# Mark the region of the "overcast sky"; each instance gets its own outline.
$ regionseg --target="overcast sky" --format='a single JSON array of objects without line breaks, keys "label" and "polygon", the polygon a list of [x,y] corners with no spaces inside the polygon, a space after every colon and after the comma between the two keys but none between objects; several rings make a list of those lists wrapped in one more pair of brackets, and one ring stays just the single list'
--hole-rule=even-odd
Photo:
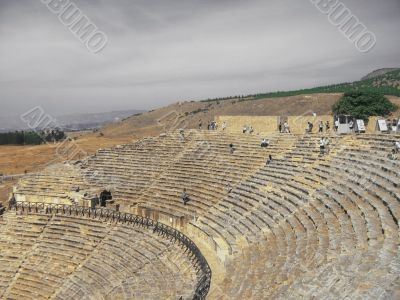
[{"label": "overcast sky", "polygon": [[0,115],[20,114],[38,104],[51,114],[132,109],[148,109],[185,99],[193,100],[230,95],[302,88],[354,80],[377,68],[400,66],[400,0],[341,0],[377,37],[377,46],[368,53],[361,53],[308,0],[84,0],[74,1],[78,6],[108,38],[109,44],[98,54],[91,53],[58,19],[40,0],[0,0]]}]

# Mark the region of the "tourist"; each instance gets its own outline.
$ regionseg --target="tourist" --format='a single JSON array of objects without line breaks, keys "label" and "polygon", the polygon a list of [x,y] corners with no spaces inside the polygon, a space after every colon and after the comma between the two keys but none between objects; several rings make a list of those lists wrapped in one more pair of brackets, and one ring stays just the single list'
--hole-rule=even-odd
[{"label": "tourist", "polygon": [[250,127],[249,132],[251,135],[254,131],[253,127],[251,125]]},{"label": "tourist", "polygon": [[334,129],[336,133],[338,131],[339,123],[339,119],[338,119],[336,121],[335,119],[334,125]]},{"label": "tourist", "polygon": [[102,207],[106,207],[107,205],[107,201],[106,197],[102,196],[104,197],[101,197],[100,202],[100,206]]},{"label": "tourist", "polygon": [[97,195],[91,199],[91,209],[96,209],[96,207],[99,203],[99,198]]},{"label": "tourist", "polygon": [[330,130],[330,122],[328,121],[326,121],[326,126],[325,124],[326,128],[326,129],[327,134]]},{"label": "tourist", "polygon": [[319,142],[320,152],[320,154],[324,154],[325,152],[325,143],[324,138],[321,138]]},{"label": "tourist", "polygon": [[179,129],[179,132],[181,141],[184,141],[185,139],[185,132],[183,128]]},{"label": "tourist", "polygon": [[228,183],[227,188],[227,193],[230,194],[231,193],[233,189],[230,183]]},{"label": "tourist", "polygon": [[210,126],[211,128],[210,122],[208,122],[207,129],[210,130]]},{"label": "tourist", "polygon": [[272,155],[270,154],[266,163],[266,165],[272,164],[271,163],[273,160]]},{"label": "tourist", "polygon": [[4,215],[3,214],[5,210],[5,208],[1,202],[0,203],[0,215]]},{"label": "tourist", "polygon": [[284,132],[286,133],[290,133],[290,128],[288,123],[286,121],[284,124]]},{"label": "tourist", "polygon": [[181,197],[184,204],[186,207],[187,203],[191,200],[190,199],[186,191],[186,188],[184,188],[183,192]]},{"label": "tourist", "polygon": [[308,133],[308,134],[312,133],[313,128],[313,124],[311,122],[307,122],[307,126],[306,133]]},{"label": "tourist", "polygon": [[330,140],[326,137],[322,139],[324,140],[324,146],[325,154],[329,154],[330,150],[329,143],[330,145]]},{"label": "tourist", "polygon": [[282,122],[280,122],[278,126],[279,133],[282,133]]},{"label": "tourist", "polygon": [[395,144],[395,150],[397,154],[400,150],[400,142],[398,141],[396,141]]},{"label": "tourist", "polygon": [[226,122],[223,122],[222,125],[222,130],[225,131],[226,127]]},{"label": "tourist", "polygon": [[17,202],[16,201],[16,200],[14,193],[9,201],[9,207],[10,209],[16,207]]},{"label": "tourist", "polygon": [[229,145],[230,153],[233,154],[235,150],[233,145],[232,143]]},{"label": "tourist", "polygon": [[323,133],[323,121],[320,121],[319,124],[319,133]]},{"label": "tourist", "polygon": [[202,122],[203,121],[199,120],[199,130],[203,129],[202,128]]},{"label": "tourist", "polygon": [[264,138],[261,143],[261,147],[264,148],[268,147],[270,143],[270,141],[269,140]]},{"label": "tourist", "polygon": [[389,153],[388,158],[391,160],[397,160],[397,154],[395,148],[394,150],[393,148],[391,153]]},{"label": "tourist", "polygon": [[353,131],[354,125],[354,123],[351,119],[348,125],[351,132]]},{"label": "tourist", "polygon": [[246,124],[243,128],[243,133],[244,135],[247,131],[248,130]]}]

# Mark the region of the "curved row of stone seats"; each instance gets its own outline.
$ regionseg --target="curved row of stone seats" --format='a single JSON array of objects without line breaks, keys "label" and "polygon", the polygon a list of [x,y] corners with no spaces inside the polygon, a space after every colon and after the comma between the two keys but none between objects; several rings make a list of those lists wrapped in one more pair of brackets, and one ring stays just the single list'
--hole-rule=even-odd
[{"label": "curved row of stone seats", "polygon": [[[134,200],[146,207],[155,208],[160,211],[172,213],[179,215],[199,215],[226,195],[227,191],[265,162],[265,157],[276,147],[274,138],[270,149],[266,150],[260,148],[260,136],[244,136],[209,133],[194,134],[191,145],[186,147],[184,152],[164,171],[160,170],[160,175],[151,183],[152,187],[144,190],[142,196]],[[189,207],[184,207],[180,197],[183,188],[186,188],[192,200]],[[230,142],[234,145],[235,151],[231,155],[229,151]]]},{"label": "curved row of stone seats", "polygon": [[22,196],[26,197],[21,201],[38,201],[42,198],[49,198],[70,199],[70,195],[78,190],[87,188],[88,184],[82,177],[79,169],[72,165],[66,163],[64,164],[59,164],[49,167],[41,172],[26,176],[19,181],[15,193],[16,196]]},{"label": "curved row of stone seats", "polygon": [[[329,192],[325,191],[325,195],[335,199],[337,201],[341,201],[340,203],[352,218],[351,219],[354,230],[354,236],[356,236],[358,241],[358,247],[364,247],[366,243],[371,247],[379,248],[383,247],[382,242],[396,243],[398,239],[398,223],[399,199],[385,191],[385,188],[376,186],[376,180],[367,177],[362,173],[358,173],[355,165],[351,171],[349,171],[349,163],[344,165],[340,161],[336,161],[334,168],[338,172],[343,173],[342,177],[342,181],[332,177],[333,186]],[[363,228],[365,223],[368,228]]]},{"label": "curved row of stone seats", "polygon": [[234,258],[233,262],[227,264],[227,272],[238,274],[227,280],[223,289],[230,292],[227,293],[228,299],[269,299],[269,295],[276,285],[283,284],[288,284],[292,280],[300,275],[304,268],[314,264],[322,264],[326,261],[328,242],[326,236],[327,232],[326,225],[323,219],[323,215],[311,206],[297,210],[294,214],[276,221],[265,235],[264,239],[260,238],[258,242],[250,244],[250,247],[244,249],[243,253]]},{"label": "curved row of stone seats", "polygon": [[93,251],[107,234],[107,226],[103,222],[96,220],[89,220],[84,218],[56,215],[50,220],[40,236],[37,240],[35,246],[25,258],[18,271],[18,274],[8,288],[5,297],[17,299],[48,299],[59,287],[63,282],[67,276],[71,275],[76,269]]},{"label": "curved row of stone seats", "polygon": [[156,239],[154,235],[141,230],[133,229],[129,225],[116,225],[112,230],[86,261],[82,263],[78,270],[67,279],[53,299],[171,299],[177,299],[182,296],[186,299],[193,298],[194,287],[197,281],[197,276],[187,256],[181,251],[179,247],[166,240]]},{"label": "curved row of stone seats", "polygon": [[0,270],[1,297],[5,299],[153,299],[192,299],[199,279],[196,269],[189,255],[176,243],[147,229],[118,223],[110,223],[96,219],[74,215],[57,215],[37,214],[17,215],[12,210],[1,217],[1,222],[5,224],[0,229],[0,258],[2,262]]},{"label": "curved row of stone seats", "polygon": [[151,184],[152,180],[175,159],[177,155],[183,151],[186,144],[190,139],[183,143],[176,134],[167,137],[147,139],[129,145],[119,146],[109,149],[100,150],[93,156],[88,158],[83,165],[83,174],[91,184],[102,186],[115,186],[115,196],[122,199],[126,198],[131,199],[138,197],[143,190]]},{"label": "curved row of stone seats", "polygon": [[[268,212],[272,213],[270,226],[263,235],[266,241],[262,237],[250,242],[249,247],[238,253],[233,262],[227,265],[227,274],[237,274],[237,277],[227,279],[221,290],[227,291],[226,299],[270,299],[280,298],[284,299],[313,298],[320,296],[333,295],[359,297],[378,294],[392,295],[398,285],[398,281],[400,268],[398,264],[399,230],[397,216],[399,200],[396,196],[399,192],[395,173],[385,171],[391,169],[386,160],[376,172],[382,177],[378,180],[368,177],[375,172],[364,167],[373,164],[376,169],[381,159],[372,155],[370,161],[363,156],[352,163],[347,160],[349,149],[338,153],[336,158],[323,158],[315,164],[309,166],[310,170],[302,169],[304,179],[299,178],[299,172],[295,172],[296,177],[289,174],[270,178],[279,191],[277,201],[281,195],[281,203],[274,207],[269,200]],[[243,204],[243,197],[232,205],[249,208],[260,202],[263,196],[253,184],[268,185],[268,180],[252,179],[253,187],[244,193],[250,200]],[[338,277],[336,273],[328,274],[332,279],[329,284],[323,284],[323,292],[318,290],[318,275],[326,266],[332,266],[337,269],[343,268],[348,272]],[[304,203],[299,202],[296,206],[293,197],[290,205],[284,204],[288,194],[298,195],[297,199],[307,199]],[[301,192],[291,193],[283,185],[291,185],[290,182],[295,182]],[[231,219],[238,222],[225,224],[239,224],[243,219],[238,214]],[[264,199],[269,199],[276,190],[269,190]],[[236,234],[250,234],[245,230],[237,230]],[[248,213],[248,221],[254,221],[255,217]],[[360,181],[369,183],[368,187],[359,185]],[[389,178],[383,179],[384,172],[390,173]],[[302,186],[303,179],[308,180],[307,186]],[[244,195],[243,190],[239,193],[237,188],[233,193]],[[368,258],[366,262],[360,261],[361,256]],[[375,282],[385,282],[380,288]],[[258,231],[255,225],[251,235]],[[304,286],[304,282],[313,282],[308,286]],[[346,284],[346,289],[341,290],[342,284]],[[274,162],[268,167],[273,170]],[[305,198],[303,192],[308,195],[311,197]],[[352,265],[347,262],[355,260]],[[263,211],[257,206],[257,211]]]},{"label": "curved row of stone seats", "polygon": [[3,295],[9,285],[12,281],[25,258],[30,252],[46,226],[50,217],[41,215],[20,216],[13,214],[6,213],[0,217],[0,297],[3,298]]},{"label": "curved row of stone seats", "polygon": [[[314,156],[319,156],[319,147],[317,143],[318,137],[311,137],[307,136],[304,141],[296,144],[301,150],[295,149],[288,152],[280,159],[276,159],[270,164],[265,166],[240,184],[225,198],[216,205],[210,208],[199,220],[195,225],[205,232],[209,237],[214,235],[223,240],[229,245],[229,251],[238,252],[236,238],[243,237],[248,241],[252,241],[273,225],[276,219],[292,213],[298,206],[303,204],[308,201],[310,191],[319,183],[317,181],[305,178],[298,182],[296,176],[301,177],[305,168],[300,166],[298,161],[290,159],[300,153],[306,157],[308,149],[312,149]],[[305,144],[306,150],[299,146]]]}]

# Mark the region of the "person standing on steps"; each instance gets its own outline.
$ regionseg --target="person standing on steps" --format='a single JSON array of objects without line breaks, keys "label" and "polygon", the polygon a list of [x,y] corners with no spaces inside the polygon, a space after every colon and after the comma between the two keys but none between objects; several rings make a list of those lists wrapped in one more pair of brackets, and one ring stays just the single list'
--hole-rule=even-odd
[{"label": "person standing on steps", "polygon": [[321,120],[319,123],[319,133],[323,133],[323,123]]},{"label": "person standing on steps", "polygon": [[326,126],[325,124],[326,128],[326,132],[329,133],[330,129],[330,122],[328,121],[326,121]]},{"label": "person standing on steps", "polygon": [[222,124],[222,131],[225,131],[226,127],[226,123],[225,120]]},{"label": "person standing on steps", "polygon": [[235,150],[233,145],[232,142],[229,146],[230,154],[233,154]]},{"label": "person standing on steps", "polygon": [[95,197],[91,198],[91,209],[96,209],[96,206],[100,203],[99,198],[97,195]]},{"label": "person standing on steps", "polygon": [[284,125],[284,133],[290,133],[290,128],[288,122],[285,122]]},{"label": "person standing on steps", "polygon": [[321,138],[319,142],[320,152],[321,155],[325,154],[325,143],[324,138]]},{"label": "person standing on steps", "polygon": [[349,124],[348,125],[351,133],[352,132],[353,132],[354,123],[353,120],[350,120]]},{"label": "person standing on steps", "polygon": [[183,203],[186,207],[187,203],[191,200],[190,199],[186,191],[186,189],[185,187],[182,193],[181,198],[183,202]]},{"label": "person standing on steps", "polygon": [[398,141],[396,141],[395,144],[395,149],[396,153],[399,153],[400,151],[400,142]]},{"label": "person standing on steps", "polygon": [[308,122],[307,125],[306,133],[311,134],[313,129],[313,124],[310,122]]},{"label": "person standing on steps", "polygon": [[183,128],[182,127],[179,131],[180,137],[180,141],[183,143],[185,140],[185,133]]},{"label": "person standing on steps", "polygon": [[391,160],[397,160],[397,154],[395,149],[392,149],[392,152],[388,154],[388,158]]},{"label": "person standing on steps", "polygon": [[330,142],[329,138],[325,137],[324,138],[324,142],[325,154],[329,154],[330,150],[329,144],[330,146]]},{"label": "person standing on steps", "polygon": [[15,207],[16,207],[17,202],[16,201],[15,196],[13,193],[12,196],[10,200],[9,201],[9,209],[11,209]]}]

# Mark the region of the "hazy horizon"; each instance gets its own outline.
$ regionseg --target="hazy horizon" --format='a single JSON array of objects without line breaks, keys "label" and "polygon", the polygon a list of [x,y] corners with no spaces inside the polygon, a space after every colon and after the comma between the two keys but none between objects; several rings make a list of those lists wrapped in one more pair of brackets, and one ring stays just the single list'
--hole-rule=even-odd
[{"label": "hazy horizon", "polygon": [[105,0],[93,2],[86,0],[74,2],[108,38],[108,43],[104,50],[96,54],[91,53],[59,20],[40,0],[2,0],[0,4],[0,115],[19,115],[35,106],[41,106],[50,114],[91,113],[134,109],[147,110],[183,100],[196,100],[241,94],[297,89],[358,80],[375,69],[400,66],[398,30],[400,26],[400,1],[388,0],[384,4],[371,0],[345,0],[341,1],[377,36],[377,44],[369,53],[361,53],[347,40],[309,0],[298,1],[282,0],[263,1],[253,0],[245,2],[237,0],[211,1],[207,0],[173,1],[138,1],[118,0],[111,3]]}]

